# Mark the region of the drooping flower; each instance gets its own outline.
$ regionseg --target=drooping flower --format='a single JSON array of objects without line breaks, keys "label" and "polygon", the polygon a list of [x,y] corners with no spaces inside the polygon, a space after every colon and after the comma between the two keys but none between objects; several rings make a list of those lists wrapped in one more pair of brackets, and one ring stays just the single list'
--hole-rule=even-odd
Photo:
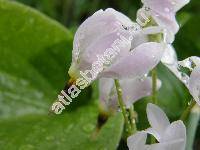
[{"label": "drooping flower", "polygon": [[[129,137],[127,141],[129,149],[130,150],[183,150],[185,149],[186,141],[186,128],[182,121],[176,121],[170,124],[169,120],[165,113],[157,106],[153,104],[148,104],[147,109],[147,114],[148,120],[151,126],[151,128],[150,128],[145,131],[138,132],[135,134]],[[157,140],[159,143],[154,144],[150,145],[146,144],[147,136],[148,133],[153,135]]]},{"label": "drooping flower", "polygon": [[142,0],[143,6],[142,8],[138,10],[137,14],[137,18],[144,18],[144,16],[147,16],[152,19],[151,21],[151,25],[153,26],[157,26],[160,28],[162,28],[167,35],[166,36],[166,41],[167,43],[171,43],[174,41],[174,37],[177,32],[178,32],[179,28],[179,26],[176,20],[176,12],[178,11],[190,1],[188,0]]},{"label": "drooping flower", "polygon": [[[78,29],[75,35],[73,46],[73,57],[71,66],[69,70],[69,75],[75,79],[84,74],[84,75],[93,80],[99,77],[124,78],[140,76],[146,74],[158,64],[161,58],[164,51],[164,44],[156,42],[151,42],[142,37],[142,31],[139,27],[135,28],[135,24],[127,17],[121,13],[109,8],[104,11],[102,10],[98,11],[86,20]],[[135,30],[134,35],[133,34],[132,30]]]},{"label": "drooping flower", "polygon": [[[123,100],[127,108],[128,108],[134,103],[140,99],[147,96],[151,95],[152,91],[152,81],[151,77],[142,77],[144,78],[125,79],[119,80],[122,90],[122,92]],[[107,109],[111,109],[116,110],[118,105],[116,88],[115,87],[114,80],[110,78],[101,78],[99,82],[100,97],[101,105],[103,105],[103,107]],[[161,81],[159,80],[157,80],[157,88],[158,90],[161,86]]]}]

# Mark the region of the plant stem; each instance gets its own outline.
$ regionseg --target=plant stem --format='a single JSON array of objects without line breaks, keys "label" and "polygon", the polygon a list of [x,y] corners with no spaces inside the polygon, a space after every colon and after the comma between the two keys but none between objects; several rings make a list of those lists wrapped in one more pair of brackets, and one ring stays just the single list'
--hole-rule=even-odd
[{"label": "plant stem", "polygon": [[[153,104],[157,104],[158,103],[157,98],[157,72],[155,67],[154,70],[153,68],[151,72],[152,78],[152,102]],[[155,140],[154,136],[149,137],[151,138],[151,144],[157,143],[156,142],[156,138]]]},{"label": "plant stem", "polygon": [[192,101],[188,106],[184,112],[182,114],[180,118],[182,121],[186,121],[192,109],[196,104],[196,101],[192,100]]},{"label": "plant stem", "polygon": [[127,134],[130,135],[132,134],[130,120],[129,122],[128,113],[127,115],[125,104],[123,102],[122,94],[122,90],[120,86],[119,82],[116,78],[114,81],[115,81],[115,84],[117,92],[118,98],[118,102],[122,112],[125,122],[125,126]]},{"label": "plant stem", "polygon": [[136,115],[134,110],[134,106],[132,104],[130,108],[129,107],[130,120],[132,121],[130,121],[132,129],[132,133],[134,134],[137,130],[136,121]]},{"label": "plant stem", "polygon": [[155,67],[151,72],[152,74],[152,102],[153,104],[157,104],[157,72]]}]

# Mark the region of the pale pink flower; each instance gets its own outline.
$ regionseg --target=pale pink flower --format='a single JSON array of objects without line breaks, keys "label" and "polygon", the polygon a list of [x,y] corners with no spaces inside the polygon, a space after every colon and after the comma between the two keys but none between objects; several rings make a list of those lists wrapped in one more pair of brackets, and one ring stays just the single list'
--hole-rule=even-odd
[{"label": "pale pink flower", "polygon": [[[130,150],[185,150],[186,140],[186,128],[182,121],[177,121],[173,122],[170,124],[169,120],[165,113],[157,106],[153,104],[148,104],[147,109],[147,117],[151,126],[152,127],[148,129],[145,131],[140,131],[133,135],[128,138],[127,142],[129,149]],[[157,140],[159,143],[148,145],[146,144],[147,136],[148,133],[153,135]]]},{"label": "pale pink flower", "polygon": [[[73,51],[73,57],[71,66],[69,70],[69,75],[73,78],[77,79],[80,75],[80,71],[85,72],[85,70],[91,70],[92,68],[96,68],[97,72],[92,74],[91,72],[89,76],[94,76],[93,80],[99,77],[124,78],[131,77],[135,77],[143,75],[147,73],[156,66],[159,62],[161,58],[164,51],[164,44],[155,42],[148,42],[143,35],[141,28],[134,32],[133,39],[129,40],[133,33],[131,31],[135,24],[127,17],[121,13],[109,8],[104,11],[102,10],[98,11],[90,17],[84,21],[77,31],[74,38]],[[114,52],[114,54],[108,54],[104,59],[104,63],[94,64],[108,49],[110,52]],[[115,49],[113,48],[113,44],[115,44]]]}]

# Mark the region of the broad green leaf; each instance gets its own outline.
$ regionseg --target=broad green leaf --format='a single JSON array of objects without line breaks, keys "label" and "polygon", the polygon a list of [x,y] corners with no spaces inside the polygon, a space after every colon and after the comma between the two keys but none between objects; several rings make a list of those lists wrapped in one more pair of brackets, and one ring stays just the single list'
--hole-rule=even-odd
[{"label": "broad green leaf", "polygon": [[0,145],[1,149],[10,150],[33,150],[45,150],[43,149],[52,150],[58,149],[75,150],[81,149],[86,150],[95,150],[93,149],[102,150],[107,149],[109,150],[116,149],[118,145],[119,140],[121,137],[121,133],[123,129],[123,117],[119,114],[109,119],[107,123],[103,127],[98,134],[95,131],[97,114],[95,105],[89,105],[76,110],[73,112],[65,114],[61,116],[34,115],[30,115],[17,118],[10,120],[6,120],[0,121]]},{"label": "broad green leaf", "polygon": [[0,0],[0,150],[30,150],[34,149],[39,150],[61,149],[72,150],[82,150],[107,149],[112,150],[116,149],[120,139],[123,128],[123,117],[119,114],[111,117],[98,133],[94,134],[97,122],[98,110],[97,101],[91,98],[91,88],[84,90],[77,99],[74,99],[72,106],[68,107],[66,112],[59,116],[47,116],[49,108],[56,98],[58,93],[63,87],[68,79],[67,72],[71,62],[71,53],[73,36],[66,28],[35,10],[15,2]]}]

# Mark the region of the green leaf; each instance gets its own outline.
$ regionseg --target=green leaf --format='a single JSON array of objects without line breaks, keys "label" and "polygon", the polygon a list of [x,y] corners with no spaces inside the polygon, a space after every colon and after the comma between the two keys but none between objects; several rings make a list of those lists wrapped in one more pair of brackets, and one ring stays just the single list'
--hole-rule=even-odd
[{"label": "green leaf", "polygon": [[158,70],[158,77],[162,82],[162,86],[160,90],[158,92],[158,98],[159,104],[171,119],[175,120],[179,118],[187,106],[187,104],[191,99],[191,97],[188,90],[181,81],[177,78],[176,78],[174,74],[163,65],[159,65]]},{"label": "green leaf", "polygon": [[97,149],[102,150],[106,149],[113,150],[117,148],[119,140],[121,137],[121,133],[123,129],[123,117],[119,114],[109,119],[105,126],[101,130],[95,138],[95,130],[97,114],[96,110],[95,105],[89,105],[91,106],[86,106],[79,109],[74,112],[65,114],[61,116],[56,116],[52,117],[45,115],[30,115],[17,118],[10,120],[11,119],[0,121],[0,145],[1,149],[9,150],[20,149],[30,150],[35,149],[49,149],[47,150],[60,149],[75,150],[81,147],[84,149],[91,150]]},{"label": "green leaf", "polygon": [[107,149],[112,150],[116,149],[120,139],[123,128],[123,117],[119,114],[110,118],[106,124],[101,129],[98,134],[94,134],[97,122],[98,112],[97,100],[91,100],[91,89],[89,88],[83,91],[78,98],[74,99],[72,106],[68,107],[66,112],[59,116],[47,116],[49,108],[56,98],[58,93],[63,87],[69,78],[66,74],[71,62],[71,53],[73,36],[66,28],[35,10],[17,3],[4,0],[0,0],[0,150],[24,150],[40,149],[44,150],[57,149],[65,149],[69,150],[84,149],[90,150],[99,149]]}]

